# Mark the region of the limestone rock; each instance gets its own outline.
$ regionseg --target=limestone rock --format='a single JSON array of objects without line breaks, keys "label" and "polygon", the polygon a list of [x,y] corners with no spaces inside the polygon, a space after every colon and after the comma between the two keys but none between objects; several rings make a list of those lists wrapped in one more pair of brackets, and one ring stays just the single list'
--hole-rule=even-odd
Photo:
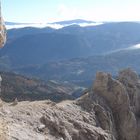
[{"label": "limestone rock", "polygon": [[[41,122],[45,125],[50,135],[52,132],[54,139],[74,140],[91,140],[95,139],[100,140],[113,140],[113,136],[112,135],[108,133],[100,127],[96,127],[96,119],[94,115],[93,116],[89,113],[85,111],[81,111],[83,110],[73,102],[65,102],[58,104],[57,107],[49,109],[47,109],[46,115],[41,118]],[[105,119],[106,121],[106,118],[103,118],[103,120]]]},{"label": "limestone rock", "polygon": [[124,70],[123,70],[119,72],[118,80],[124,85],[126,89],[129,96],[130,104],[131,108],[135,114],[140,115],[140,81],[139,77],[136,72],[129,68]]},{"label": "limestone rock", "polygon": [[[135,89],[138,82],[138,77],[135,72],[134,72],[129,69],[128,69],[121,72],[120,73],[119,77],[120,81],[118,80],[113,79],[110,74],[103,73],[101,72],[97,73],[93,88],[95,94],[96,93],[98,96],[103,97],[103,98],[107,103],[111,109],[113,113],[113,117],[115,121],[116,130],[118,135],[118,139],[125,140],[136,140],[138,135],[137,132],[137,118],[135,113],[136,112],[132,110],[131,107],[132,102],[136,103],[137,101],[137,95],[139,93],[134,92]],[[128,84],[134,85],[133,86],[131,92],[128,88]],[[130,94],[136,94],[134,99],[130,98],[131,97]],[[134,110],[136,110],[136,106],[133,106]]]},{"label": "limestone rock", "polygon": [[2,19],[1,10],[1,6],[0,9],[0,48],[3,47],[6,42],[6,29],[3,18]]}]

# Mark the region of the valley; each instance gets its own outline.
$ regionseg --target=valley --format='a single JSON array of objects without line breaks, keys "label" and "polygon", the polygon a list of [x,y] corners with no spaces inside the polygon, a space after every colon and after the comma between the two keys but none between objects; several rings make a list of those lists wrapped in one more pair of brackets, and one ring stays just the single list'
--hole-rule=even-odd
[{"label": "valley", "polygon": [[[67,21],[70,23],[78,22],[76,24],[64,27],[60,29],[56,29],[48,27],[42,28],[29,27],[13,29],[8,30],[8,38],[6,46],[0,51],[0,70],[8,71],[13,72],[27,76],[32,77],[39,78],[46,81],[51,80],[57,80],[63,82],[67,81],[78,86],[89,87],[91,83],[95,76],[96,71],[103,71],[111,73],[115,76],[118,71],[124,68],[130,67],[140,73],[139,64],[139,58],[140,52],[139,48],[132,49],[134,46],[140,43],[140,23],[136,22],[110,22],[99,25],[94,26],[80,27],[79,24],[87,21],[79,20],[75,21]],[[59,23],[60,24],[66,24],[65,22]],[[86,22],[89,23],[89,21]]]}]

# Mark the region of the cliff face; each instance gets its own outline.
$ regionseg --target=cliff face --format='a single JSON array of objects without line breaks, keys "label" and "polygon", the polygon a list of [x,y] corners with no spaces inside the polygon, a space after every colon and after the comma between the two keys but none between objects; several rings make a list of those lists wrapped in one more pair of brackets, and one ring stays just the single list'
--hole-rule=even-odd
[{"label": "cliff face", "polygon": [[29,139],[32,140],[80,140],[140,140],[140,110],[140,81],[138,75],[130,69],[127,69],[120,72],[118,77],[115,80],[111,75],[102,72],[98,72],[95,79],[92,89],[88,91],[80,98],[74,101],[64,101],[56,104],[56,103],[49,101],[22,102],[16,104],[12,104],[2,103],[0,110],[0,119],[4,125],[2,131],[5,131],[6,140],[12,140],[16,139],[25,140]]},{"label": "cliff face", "polygon": [[0,48],[3,47],[6,41],[6,30],[5,26],[1,13],[1,6],[0,8]]},{"label": "cliff face", "polygon": [[134,140],[138,139],[138,131],[139,129],[137,123],[138,125],[139,120],[138,116],[139,110],[139,100],[138,102],[140,92],[139,85],[140,87],[138,76],[133,72],[129,69],[122,71],[119,75],[118,80],[113,79],[111,76],[111,75],[103,73],[97,73],[95,82],[93,88],[95,94],[100,97],[106,102],[105,106],[108,105],[108,106],[111,110],[112,113],[111,114],[113,118],[114,122],[114,126],[116,134],[116,138],[122,140]]}]

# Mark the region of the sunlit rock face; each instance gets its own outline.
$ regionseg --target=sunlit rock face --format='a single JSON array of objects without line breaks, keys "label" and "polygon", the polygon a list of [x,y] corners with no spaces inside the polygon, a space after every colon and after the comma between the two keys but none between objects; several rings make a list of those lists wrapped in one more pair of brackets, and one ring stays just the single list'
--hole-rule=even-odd
[{"label": "sunlit rock face", "polygon": [[112,127],[116,130],[111,132],[115,137],[118,140],[140,140],[140,136],[139,131],[140,133],[140,81],[139,77],[136,72],[129,68],[124,70],[120,71],[119,76],[115,79],[109,74],[101,72],[98,72],[94,83],[94,94],[98,96],[99,98],[98,102],[100,105],[101,97],[104,102],[103,107],[107,105],[110,109],[112,113],[111,114],[111,115],[113,119],[108,119],[111,120],[115,120],[111,123],[115,126]]},{"label": "sunlit rock face", "polygon": [[5,26],[4,21],[1,14],[1,6],[0,9],[0,48],[2,48],[6,42],[6,30]]},{"label": "sunlit rock face", "polygon": [[[5,26],[1,13],[1,0],[0,2],[0,48],[2,48],[6,42],[6,30]],[[1,92],[1,86],[2,78],[0,75],[0,94]]]}]

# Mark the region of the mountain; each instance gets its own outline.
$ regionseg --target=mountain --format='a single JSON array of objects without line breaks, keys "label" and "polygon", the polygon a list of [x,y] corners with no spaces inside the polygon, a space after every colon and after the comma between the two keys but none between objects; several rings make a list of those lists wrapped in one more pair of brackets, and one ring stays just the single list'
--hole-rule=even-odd
[{"label": "mountain", "polygon": [[136,44],[140,43],[140,23],[120,22],[122,23],[106,23],[102,25],[97,26],[85,27],[76,26],[74,25],[57,30],[52,29],[48,28],[41,29],[31,28],[27,28],[12,30],[8,30],[8,40],[7,44],[0,52],[0,57],[6,57],[12,65],[30,65],[46,63],[49,61],[63,60],[82,57],[86,57],[94,55],[99,55],[108,53],[122,49],[124,49]]},{"label": "mountain", "polygon": [[8,37],[7,43],[11,42],[12,40],[16,40],[18,38],[28,35],[33,35],[41,33],[50,33],[54,31],[55,31],[55,29],[48,27],[42,29],[34,27],[23,27],[25,28],[13,29],[8,30],[7,39]]},{"label": "mountain", "polygon": [[[95,140],[140,140],[140,124],[140,79],[137,73],[129,68],[121,71],[125,67],[132,67],[140,73],[139,63],[140,53],[139,45],[140,43],[140,23],[135,23],[125,22],[123,23],[107,23],[94,27],[81,27],[77,25],[73,25],[56,30],[41,30],[30,28],[31,29],[25,28],[21,31],[17,30],[12,30],[11,34],[9,34],[11,30],[8,31],[8,41],[6,47],[0,51],[0,68],[11,72],[4,72],[1,73],[3,81],[2,80],[0,107],[0,139],[4,140],[13,139],[26,139],[33,140],[37,139],[42,140]],[[118,77],[115,73],[120,70]],[[91,87],[85,90],[85,87],[89,87],[90,83]],[[19,74],[14,74],[10,71],[13,71]],[[94,83],[92,84],[92,79],[94,79]],[[19,75],[21,74],[26,76]]]},{"label": "mountain", "polygon": [[31,76],[35,77],[39,77],[45,81],[52,80],[67,81],[78,84],[83,85],[89,86],[91,82],[91,77],[94,77],[95,73],[99,70],[103,70],[107,72],[111,72],[114,76],[118,70],[127,67],[132,67],[138,72],[140,72],[139,65],[139,55],[140,57],[139,49],[134,50],[129,48],[135,44],[139,44],[140,40],[140,23],[120,22],[122,23],[107,23],[94,27],[81,27],[77,25],[73,25],[57,30],[50,28],[38,29],[40,28],[28,28],[16,29],[8,30],[8,40],[6,45],[0,52],[0,62],[1,70],[7,70],[14,71]]},{"label": "mountain", "polygon": [[50,23],[52,24],[56,24],[65,25],[69,25],[76,24],[79,25],[77,24],[90,23],[88,24],[93,23],[97,23],[93,21],[91,21],[80,19],[76,19],[74,20],[62,21]]},{"label": "mountain", "polygon": [[81,94],[84,89],[83,87],[80,87],[73,84],[61,82],[54,81],[50,81],[46,82],[38,79],[30,78],[17,74],[6,72],[1,72],[2,79],[3,79],[2,83],[2,87],[1,98],[2,100],[10,102],[17,98],[19,102],[20,101],[27,101],[42,100],[49,99],[55,101],[61,101],[65,99],[73,99],[81,95]]},{"label": "mountain", "polygon": [[139,49],[130,49],[132,46],[140,43],[140,24],[132,22],[121,22],[117,23],[106,23],[102,25],[97,26],[85,27],[81,27],[77,25],[73,25],[56,30],[51,28],[47,28],[41,29],[32,27],[28,28],[16,29],[8,30],[8,40],[6,45],[0,52],[0,69],[3,70],[13,71],[18,73],[40,78],[47,81],[49,80],[68,81],[80,85],[89,86],[97,70],[109,72],[115,75],[117,71],[121,69],[126,67],[130,67],[134,68],[138,72],[140,72],[139,65],[139,55],[140,57]]},{"label": "mountain", "polygon": [[95,81],[93,85],[84,95],[77,99],[72,101],[68,100],[63,101],[58,103],[52,102],[50,100],[29,102],[18,102],[6,103],[2,101],[0,103],[1,107],[0,108],[0,128],[1,132],[0,137],[3,140],[13,139],[44,140],[103,140],[140,140],[140,135],[139,133],[140,129],[139,125],[140,117],[140,80],[138,76],[135,72],[130,69],[127,69],[119,72],[119,76],[115,79],[108,73],[101,72],[97,72]]},{"label": "mountain", "polygon": [[13,70],[26,75],[38,77],[45,80],[53,79],[65,81],[69,81],[69,82],[88,87],[91,84],[92,80],[95,76],[96,71],[103,71],[111,73],[115,76],[117,72],[118,71],[127,67],[133,68],[135,70],[139,73],[140,73],[139,61],[140,53],[140,49],[132,49],[128,50],[125,50],[119,51],[112,53],[104,55],[90,56],[92,57],[84,58],[80,58],[62,61],[52,61],[45,64],[36,66],[36,65],[25,66],[14,69]]},{"label": "mountain", "polygon": [[9,22],[5,22],[7,29],[19,28],[30,27],[36,27],[40,28],[49,27],[56,29],[57,29],[67,26],[75,24],[77,25],[84,26],[88,26],[90,25],[95,26],[100,24],[104,24],[102,23],[91,21],[89,21],[81,19],[76,19],[74,20],[62,21],[50,23],[23,23]]},{"label": "mountain", "polygon": [[100,25],[93,27],[95,26],[91,26],[83,28],[76,26],[71,26],[65,27],[59,30],[59,32],[71,34],[76,34],[84,37],[87,42],[88,42],[90,48],[91,46],[92,50],[92,53],[97,54],[106,53],[117,50],[129,47],[136,44],[139,44],[140,40],[139,35],[140,27],[140,23],[134,22],[117,22],[113,23],[107,23]]},{"label": "mountain", "polygon": [[42,64],[47,62],[48,61],[56,60],[67,59],[78,57],[83,57],[89,55],[90,49],[87,45],[85,40],[79,36],[75,35],[55,33],[40,33],[42,34],[27,35],[20,38],[15,39],[14,41],[8,42],[6,46],[1,50],[0,55],[3,56],[7,56],[11,62],[11,65],[18,65],[22,66],[23,65],[38,64]]}]

